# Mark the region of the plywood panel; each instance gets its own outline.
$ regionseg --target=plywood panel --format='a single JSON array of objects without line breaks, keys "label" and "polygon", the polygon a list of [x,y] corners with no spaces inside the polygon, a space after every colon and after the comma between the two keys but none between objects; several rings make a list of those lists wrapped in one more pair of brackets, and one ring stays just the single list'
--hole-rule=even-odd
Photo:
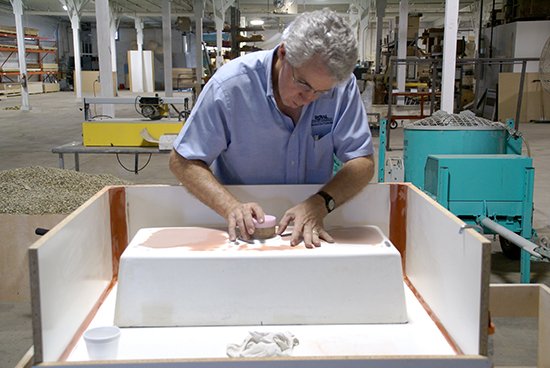
[{"label": "plywood panel", "polygon": [[489,309],[492,317],[537,317],[539,305],[539,289],[537,285],[525,285],[503,284],[491,285],[490,294]]},{"label": "plywood panel", "polygon": [[[89,96],[99,96],[101,91],[101,83],[97,81],[99,81],[99,71],[81,71],[81,75],[82,93]],[[113,72],[113,93],[116,97],[117,93],[116,76],[116,72]],[[74,80],[76,80],[76,76],[73,76]]]},{"label": "plywood panel", "polygon": [[[223,218],[197,200],[185,188],[176,186],[130,186],[126,192],[128,201],[129,237],[132,238],[140,228],[149,227],[184,226],[195,226],[226,227],[226,222]],[[361,192],[352,200],[338,208],[325,218],[325,226],[355,226],[368,224],[377,226],[385,233],[389,233],[389,184],[371,184]],[[259,203],[266,212],[275,216],[280,219],[286,210],[315,193],[321,187],[317,185],[269,185],[257,186],[227,186],[228,190],[242,201],[253,201]]]},{"label": "plywood panel", "polygon": [[550,367],[550,351],[548,347],[550,343],[550,287],[540,284],[492,284],[490,288],[490,311],[492,317],[520,318],[525,317],[538,317],[538,362],[537,367]]},{"label": "plywood panel", "polygon": [[490,243],[471,228],[460,232],[462,222],[418,189],[411,185],[408,198],[407,231],[407,255],[406,274],[427,303],[465,354],[478,354],[485,349],[486,333],[488,322],[487,312],[489,271]]},{"label": "plywood panel", "polygon": [[5,302],[30,302],[29,272],[28,263],[28,248],[41,237],[35,234],[35,229],[39,227],[49,229],[53,227],[61,221],[67,215],[30,215],[0,214],[0,237],[2,240],[0,243],[0,281],[0,301]]},{"label": "plywood panel", "polygon": [[111,239],[108,191],[103,189],[39,240],[29,249],[33,298],[33,327],[35,351],[38,361],[54,361],[58,359],[100,296],[112,280],[112,266]]},{"label": "plywood panel", "polygon": [[548,348],[550,345],[550,288],[545,285],[539,285],[540,294],[539,297],[539,319],[538,356],[538,367],[550,367],[550,351]]}]

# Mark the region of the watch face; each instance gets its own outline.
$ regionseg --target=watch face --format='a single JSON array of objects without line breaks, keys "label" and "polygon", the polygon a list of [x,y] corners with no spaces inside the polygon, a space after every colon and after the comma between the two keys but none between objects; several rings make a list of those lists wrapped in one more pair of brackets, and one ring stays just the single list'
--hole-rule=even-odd
[{"label": "watch face", "polygon": [[331,199],[327,202],[327,206],[330,211],[332,211],[335,207],[335,203],[333,199]]}]

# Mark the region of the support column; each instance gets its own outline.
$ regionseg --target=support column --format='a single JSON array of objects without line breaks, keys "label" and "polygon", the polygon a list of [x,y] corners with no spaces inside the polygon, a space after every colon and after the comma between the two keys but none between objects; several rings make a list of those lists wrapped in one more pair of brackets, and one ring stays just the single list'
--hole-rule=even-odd
[{"label": "support column", "polygon": [[216,67],[217,69],[221,67],[223,63],[223,50],[222,52],[223,42],[222,33],[224,25],[224,18],[218,18],[216,15],[215,19],[216,35]]},{"label": "support column", "polygon": [[66,0],[60,0],[69,17],[71,24],[73,39],[74,70],[73,88],[75,92],[76,99],[81,101],[82,97],[81,57],[80,28],[80,20],[81,10],[87,0],[74,0],[70,1]]},{"label": "support column", "polygon": [[[407,52],[407,40],[408,18],[408,0],[400,0],[399,11],[398,41],[398,45],[397,54],[398,59],[405,59]],[[397,69],[397,87],[400,92],[405,92],[406,71],[407,65],[405,64],[398,64]],[[399,105],[404,105],[404,99],[405,98],[401,97],[397,99]]]},{"label": "support column", "polygon": [[115,78],[115,88],[118,92],[118,83],[117,64],[116,41],[116,35],[118,28],[118,23],[119,23],[118,19],[120,15],[120,12],[115,2],[111,3],[110,1],[110,19],[109,23],[110,33],[111,57],[111,65]]},{"label": "support column", "polygon": [[445,1],[445,18],[443,48],[442,84],[441,99],[441,110],[450,113],[454,113],[454,94],[455,84],[456,62],[456,44],[458,29],[458,20],[459,6],[458,1]]},{"label": "support column", "polygon": [[362,62],[366,60],[367,58],[367,51],[366,46],[367,44],[366,39],[368,36],[369,31],[368,30],[369,24],[369,20],[368,16],[366,16],[361,19],[359,27],[359,46],[358,44],[359,50],[359,58]]},{"label": "support column", "polygon": [[143,51],[143,30],[144,26],[143,21],[141,18],[137,17],[134,18],[135,22],[136,35],[137,49],[139,52]]},{"label": "support column", "polygon": [[163,51],[164,71],[165,97],[173,97],[172,69],[172,45],[171,12],[171,0],[163,0],[162,7],[162,18],[163,40]]},{"label": "support column", "polygon": [[[110,42],[110,15],[109,0],[95,0],[96,23],[97,41],[100,73],[101,93],[101,97],[114,97],[114,89],[112,73]],[[102,114],[109,116],[114,117],[114,104],[102,104]]]},{"label": "support column", "polygon": [[386,0],[380,0],[376,2],[377,25],[376,32],[376,45],[375,72],[380,74],[381,70],[381,66],[382,62],[381,57],[382,39],[383,31],[383,20],[385,13],[386,4]]},{"label": "support column", "polygon": [[195,34],[196,40],[195,44],[196,50],[196,71],[195,92],[198,97],[201,90],[202,83],[203,69],[203,55],[202,46],[203,34],[202,30],[203,26],[204,0],[194,0],[195,26]]},{"label": "support column", "polygon": [[[145,67],[145,63],[143,49],[143,20],[139,17],[133,17],[136,31],[136,38],[137,50],[139,54],[139,60],[132,60],[132,70],[140,70],[139,74],[141,77],[140,87],[133,84],[131,88],[133,92],[143,92],[145,91],[150,92],[146,86]],[[135,74],[133,72],[131,78],[135,78]],[[132,79],[133,81],[136,79]]]},{"label": "support column", "polygon": [[70,16],[73,39],[74,68],[74,74],[73,87],[76,94],[77,99],[82,99],[82,89],[81,66],[81,60],[80,56],[81,52],[80,45],[80,36],[79,32],[80,26],[80,20],[78,15],[76,11]]},{"label": "support column", "polygon": [[361,14],[362,10],[357,4],[351,3],[348,9],[349,20],[349,24],[351,28],[354,32],[357,40],[358,48],[358,58],[362,61],[363,49],[363,43],[361,23]]},{"label": "support column", "polygon": [[216,33],[216,68],[220,68],[223,63],[223,57],[222,46],[223,42],[222,35],[225,19],[225,14],[228,8],[234,4],[234,0],[213,0],[214,15],[215,19]]},{"label": "support column", "polygon": [[19,81],[21,85],[21,111],[27,111],[31,110],[30,101],[29,103],[28,79],[25,55],[26,56],[24,33],[24,29],[22,21],[22,16],[23,12],[22,5],[22,0],[10,0],[12,5],[15,18],[16,32],[18,52],[19,72]]}]

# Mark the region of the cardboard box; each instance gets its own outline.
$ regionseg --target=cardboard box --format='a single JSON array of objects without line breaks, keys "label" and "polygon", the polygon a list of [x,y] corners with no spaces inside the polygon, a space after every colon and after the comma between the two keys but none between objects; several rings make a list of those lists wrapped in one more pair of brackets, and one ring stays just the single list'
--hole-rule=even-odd
[{"label": "cardboard box", "polygon": [[21,92],[20,85],[19,83],[0,83],[0,91],[4,91],[6,95],[7,94],[18,94]]},{"label": "cardboard box", "polygon": [[31,94],[36,94],[43,93],[43,83],[41,82],[29,82],[27,83],[28,87],[28,93]]},{"label": "cardboard box", "polygon": [[51,92],[56,92],[60,91],[60,87],[58,83],[43,83],[43,91],[44,93]]},{"label": "cardboard box", "polygon": [[[413,16],[408,16],[407,27],[407,39],[413,39],[419,36],[419,34],[420,16],[415,15]],[[397,16],[396,19],[396,25],[399,26],[399,16]]]},{"label": "cardboard box", "polygon": [[195,68],[173,68],[172,74],[173,82],[173,89],[193,88],[195,84]]},{"label": "cardboard box", "polygon": [[[545,119],[550,121],[550,91],[543,91],[540,81],[540,74],[536,72],[531,73],[526,73],[525,77],[520,115],[520,123]],[[516,119],[517,104],[520,82],[521,73],[499,73],[498,100],[498,119],[502,121],[511,118]]]}]

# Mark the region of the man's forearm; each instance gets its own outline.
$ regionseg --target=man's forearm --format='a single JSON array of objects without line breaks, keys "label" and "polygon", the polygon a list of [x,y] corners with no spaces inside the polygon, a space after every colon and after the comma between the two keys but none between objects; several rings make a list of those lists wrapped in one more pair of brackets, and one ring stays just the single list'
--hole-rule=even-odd
[{"label": "man's forearm", "polygon": [[170,156],[170,169],[183,185],[199,200],[226,219],[230,209],[239,203],[235,197],[218,181],[205,163],[199,160],[189,160],[183,157],[173,150]]},{"label": "man's forearm", "polygon": [[330,194],[334,199],[337,206],[338,206],[346,202],[362,190],[370,181],[374,174],[374,160],[372,154],[371,156],[359,157],[346,162],[336,175],[325,185],[323,186],[322,190]]}]

